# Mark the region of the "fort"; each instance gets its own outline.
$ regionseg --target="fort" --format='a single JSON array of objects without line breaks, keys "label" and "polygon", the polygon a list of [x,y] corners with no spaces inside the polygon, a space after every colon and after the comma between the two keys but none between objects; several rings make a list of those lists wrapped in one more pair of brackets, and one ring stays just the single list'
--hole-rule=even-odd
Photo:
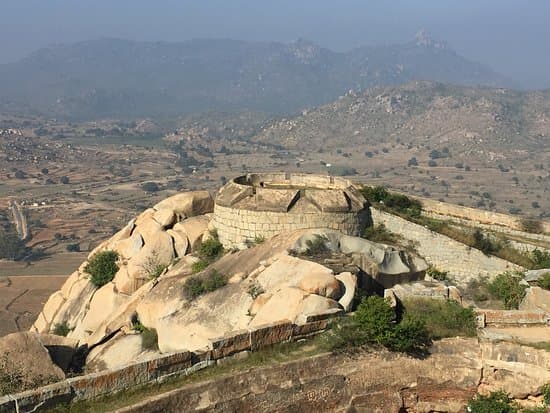
[{"label": "fort", "polygon": [[346,179],[330,176],[282,173],[266,173],[262,174],[250,174],[233,179],[220,189],[215,202],[213,223],[224,246],[228,247],[253,241],[258,238],[269,238],[282,232],[299,229],[326,228],[337,230],[347,235],[360,235],[370,220],[370,213],[367,201],[353,184]]}]

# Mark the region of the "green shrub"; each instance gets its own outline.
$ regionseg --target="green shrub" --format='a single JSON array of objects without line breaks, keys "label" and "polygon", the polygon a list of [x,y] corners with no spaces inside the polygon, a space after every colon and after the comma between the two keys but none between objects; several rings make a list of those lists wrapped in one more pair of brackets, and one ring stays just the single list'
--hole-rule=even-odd
[{"label": "green shrub", "polygon": [[325,236],[316,234],[312,240],[306,240],[306,246],[305,255],[312,256],[317,255],[321,255],[328,252],[329,250],[326,244],[328,242],[328,238]]},{"label": "green shrub", "polygon": [[550,407],[550,383],[546,383],[546,384],[542,386],[541,392],[543,396],[543,399],[544,405]]},{"label": "green shrub", "polygon": [[431,344],[431,340],[425,326],[425,323],[420,319],[413,316],[408,316],[406,315],[401,322],[391,329],[388,332],[384,337],[382,344],[390,350],[392,351],[403,352],[425,353],[430,345]]},{"label": "green shrub", "polygon": [[502,300],[506,309],[517,309],[525,294],[526,286],[519,283],[522,279],[522,274],[506,272],[498,275],[488,284],[488,291],[497,298]]},{"label": "green shrub", "polygon": [[192,300],[201,295],[205,293],[205,291],[202,280],[197,277],[189,277],[185,282],[183,286],[184,295],[188,300]]},{"label": "green shrub", "polygon": [[363,236],[364,238],[374,242],[385,243],[396,243],[400,237],[396,234],[388,230],[383,223],[378,224],[378,225],[365,228]]},{"label": "green shrub", "polygon": [[261,235],[256,235],[254,239],[254,244],[257,245],[264,243],[266,239],[265,236]]},{"label": "green shrub", "polygon": [[333,349],[338,349],[368,345],[381,345],[392,351],[412,353],[425,353],[431,342],[423,321],[413,316],[405,316],[400,323],[395,323],[395,313],[388,300],[375,296],[364,298],[351,318],[335,328],[335,339],[332,344]]},{"label": "green shrub", "polygon": [[23,259],[27,252],[28,252],[24,242],[21,240],[11,225],[6,229],[5,229],[0,226],[0,259],[17,260]]},{"label": "green shrub", "polygon": [[263,288],[258,284],[251,284],[248,288],[247,293],[253,298],[251,299],[256,299],[257,297],[265,292]]},{"label": "green shrub", "polygon": [[531,259],[533,262],[533,269],[541,269],[550,268],[550,252],[537,249],[536,249],[531,252]]},{"label": "green shrub", "polygon": [[223,254],[224,250],[223,246],[216,236],[212,236],[204,241],[201,245],[198,254],[201,259],[211,262],[218,258]]},{"label": "green shrub", "polygon": [[111,281],[119,268],[116,262],[118,258],[118,253],[114,251],[109,250],[96,253],[89,261],[83,270],[91,275],[90,280],[93,285],[97,287],[100,287]]},{"label": "green shrub", "polygon": [[80,252],[80,247],[79,243],[69,243],[71,244],[67,244],[66,249],[69,252]]},{"label": "green shrub", "polygon": [[465,308],[455,301],[451,300],[443,300],[427,298],[411,298],[403,301],[403,309],[405,316],[409,315],[420,320],[424,323],[430,339],[436,340],[447,337],[462,336],[476,336],[476,325],[475,314],[471,308]]},{"label": "green shrub", "polygon": [[550,272],[546,272],[540,276],[537,282],[537,285],[542,288],[548,290],[550,290]]},{"label": "green shrub", "polygon": [[210,263],[207,261],[201,259],[201,260],[194,262],[191,267],[193,273],[198,273],[202,271],[208,267]]},{"label": "green shrub", "polygon": [[213,270],[203,279],[203,285],[206,292],[211,292],[216,290],[226,285],[227,281],[225,277],[221,275],[218,271]]},{"label": "green shrub", "polygon": [[480,229],[476,229],[473,234],[473,242],[472,246],[477,249],[478,249],[487,255],[492,254],[498,251],[501,247],[497,242],[492,240],[488,237],[483,234]]},{"label": "green shrub", "polygon": [[142,323],[135,319],[132,324],[132,329],[140,333],[142,342],[142,349],[147,349],[154,350],[158,349],[158,334],[154,328],[149,328],[145,327]]},{"label": "green shrub", "polygon": [[477,395],[469,401],[467,409],[469,412],[476,413],[516,413],[517,409],[512,405],[512,401],[507,394],[501,391],[490,393],[490,396]]},{"label": "green shrub", "polygon": [[52,332],[56,335],[66,337],[71,330],[67,323],[56,323]]},{"label": "green shrub", "polygon": [[442,271],[430,265],[425,274],[436,280],[440,281],[444,281],[447,279],[448,273],[447,271]]},{"label": "green shrub", "polygon": [[215,270],[211,270],[207,275],[200,277],[189,277],[186,281],[183,286],[183,291],[184,295],[188,300],[192,300],[205,293],[214,291],[226,285],[227,281],[225,277]]},{"label": "green shrub", "polygon": [[410,218],[417,218],[421,216],[422,207],[420,202],[410,198],[405,195],[399,194],[391,193],[381,186],[371,187],[366,186],[361,189],[362,194],[366,197],[368,201],[374,205],[383,204],[386,208]]}]

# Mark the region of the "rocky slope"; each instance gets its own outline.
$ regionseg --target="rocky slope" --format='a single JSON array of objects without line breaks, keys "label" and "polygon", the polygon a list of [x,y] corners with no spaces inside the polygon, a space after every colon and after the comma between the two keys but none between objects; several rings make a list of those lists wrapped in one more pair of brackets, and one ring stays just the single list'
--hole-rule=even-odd
[{"label": "rocky slope", "polygon": [[[48,333],[63,325],[69,329],[68,338],[88,347],[87,370],[110,368],[151,356],[152,352],[167,352],[202,349],[210,346],[210,340],[229,332],[283,320],[302,324],[310,314],[335,313],[351,310],[357,288],[367,282],[357,271],[335,270],[303,255],[312,241],[323,235],[331,255],[356,257],[355,262],[374,276],[395,276],[397,280],[422,278],[427,267],[424,260],[410,253],[330,230],[305,230],[283,233],[252,248],[230,252],[193,277],[204,279],[215,274],[222,277],[226,285],[198,297],[190,297],[187,291],[197,250],[211,235],[210,213],[214,203],[207,192],[191,192],[173,196],[146,210],[110,239],[99,245],[59,291],[52,295],[32,328],[37,333]],[[119,255],[119,269],[112,281],[98,288],[93,285],[85,268],[90,259],[99,251],[115,250]],[[143,345],[143,337],[136,329],[136,323],[148,330],[156,330],[157,340],[152,349]],[[167,266],[167,270],[157,278],[150,277],[150,263]]]}]

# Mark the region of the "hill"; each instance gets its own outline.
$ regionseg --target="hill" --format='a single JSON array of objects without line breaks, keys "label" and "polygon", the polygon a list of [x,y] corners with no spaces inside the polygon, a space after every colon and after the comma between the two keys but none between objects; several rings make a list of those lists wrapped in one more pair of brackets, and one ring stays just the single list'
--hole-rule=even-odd
[{"label": "hill", "polygon": [[251,110],[275,113],[288,113],[329,102],[349,89],[360,90],[377,85],[399,84],[407,81],[423,79],[469,85],[510,85],[509,81],[481,64],[469,61],[455,52],[445,43],[433,40],[421,32],[414,41],[399,45],[362,47],[346,52],[334,52],[305,40],[299,40],[289,44],[275,43],[251,43],[227,39],[195,40],[177,43],[159,42],[138,42],[115,39],[103,39],[56,46],[39,50],[18,62],[0,65],[0,110],[9,112],[40,113],[51,116],[79,119],[142,116],[169,116],[211,110]]},{"label": "hill", "polygon": [[360,175],[369,174],[372,182],[379,182],[408,192],[446,199],[456,203],[468,203],[481,208],[494,206],[494,202],[509,203],[508,212],[547,216],[550,182],[548,157],[550,132],[550,91],[521,92],[504,89],[454,86],[431,82],[411,82],[403,86],[373,88],[359,94],[348,93],[332,103],[303,113],[296,117],[275,122],[264,128],[251,139],[256,143],[267,143],[306,152],[319,161],[356,169]]}]

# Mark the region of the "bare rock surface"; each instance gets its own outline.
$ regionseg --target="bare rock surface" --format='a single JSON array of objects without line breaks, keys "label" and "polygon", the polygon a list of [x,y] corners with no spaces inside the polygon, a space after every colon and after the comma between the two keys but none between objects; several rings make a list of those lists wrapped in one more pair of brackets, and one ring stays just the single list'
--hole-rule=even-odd
[{"label": "bare rock surface", "polygon": [[550,316],[550,291],[537,287],[533,286],[526,290],[526,294],[519,307],[520,310],[538,311],[542,311]]},{"label": "bare rock surface", "polygon": [[40,335],[32,332],[21,332],[9,334],[0,338],[0,374],[6,377],[10,377],[20,384],[16,391],[21,391],[25,389],[47,384],[61,380],[65,378],[65,374],[58,366],[54,364],[46,348],[40,339]]}]

